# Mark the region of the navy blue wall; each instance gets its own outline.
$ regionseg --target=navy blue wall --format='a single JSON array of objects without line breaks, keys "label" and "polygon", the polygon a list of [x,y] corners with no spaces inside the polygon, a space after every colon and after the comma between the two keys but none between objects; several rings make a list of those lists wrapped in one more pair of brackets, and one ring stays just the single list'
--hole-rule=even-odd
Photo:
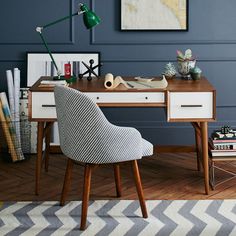
[{"label": "navy blue wall", "polygon": [[[236,16],[236,0],[225,1],[221,0],[189,0],[189,32],[150,32],[140,31],[132,32],[120,31],[120,1],[112,0],[85,0],[84,2],[93,8],[102,19],[102,23],[90,32],[85,29],[82,24],[82,17],[76,17],[71,21],[64,22],[53,27],[47,31],[46,36],[52,50],[60,52],[69,51],[79,52],[84,51],[101,51],[101,59],[104,64],[102,68],[102,74],[110,72],[116,75],[160,75],[165,64],[170,61],[175,62],[176,49],[184,50],[190,47],[198,59],[198,64],[203,70],[204,74],[217,89],[217,116],[218,122],[210,124],[211,128],[224,124],[235,126],[236,110],[236,97],[235,93],[236,85],[236,32],[235,28]],[[18,66],[22,72],[22,86],[26,86],[26,60],[25,55],[26,51],[45,51],[35,30],[35,26],[42,25],[60,17],[76,11],[79,1],[71,0],[60,1],[56,0],[39,1],[35,0],[6,0],[1,3],[0,14],[0,27],[1,31],[0,44],[0,91],[6,91],[6,82],[5,71]],[[131,125],[137,127],[147,139],[155,143],[191,143],[193,139],[191,126],[184,124],[165,123],[165,111],[161,109],[107,109],[105,111],[107,117],[114,123],[124,125]]]}]

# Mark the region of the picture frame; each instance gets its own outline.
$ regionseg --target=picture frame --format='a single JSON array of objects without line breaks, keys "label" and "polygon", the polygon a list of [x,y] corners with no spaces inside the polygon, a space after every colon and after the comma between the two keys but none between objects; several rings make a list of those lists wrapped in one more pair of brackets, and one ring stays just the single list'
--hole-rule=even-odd
[{"label": "picture frame", "polygon": [[121,30],[124,31],[188,31],[188,12],[189,0],[151,0],[147,2],[146,0],[133,1],[127,0],[121,0]]},{"label": "picture frame", "polygon": [[[46,52],[27,52],[26,57],[27,55],[27,86],[30,87],[42,76],[56,76],[56,70],[48,53]],[[54,58],[59,69],[64,75],[64,64],[70,62],[72,74],[78,77],[78,75],[83,73],[88,69],[83,65],[82,61],[88,65],[90,60],[93,59],[94,61],[94,65],[97,65],[100,61],[100,52],[51,52]],[[99,75],[100,75],[100,68],[98,67],[93,71]]]}]

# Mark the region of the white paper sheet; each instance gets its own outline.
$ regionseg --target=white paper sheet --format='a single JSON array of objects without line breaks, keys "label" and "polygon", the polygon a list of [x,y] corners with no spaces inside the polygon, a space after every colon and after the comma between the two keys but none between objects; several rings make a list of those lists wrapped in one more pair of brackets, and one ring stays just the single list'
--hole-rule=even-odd
[{"label": "white paper sheet", "polygon": [[12,122],[13,121],[15,120],[15,107],[14,94],[14,90],[13,77],[12,72],[11,70],[7,70],[6,73],[7,79],[8,93],[10,108]]},{"label": "white paper sheet", "polygon": [[20,89],[20,70],[18,68],[14,68],[14,96],[15,114],[15,120],[16,136],[19,141],[19,145],[21,146],[21,142],[20,127],[20,118],[19,109],[20,103],[19,105]]}]

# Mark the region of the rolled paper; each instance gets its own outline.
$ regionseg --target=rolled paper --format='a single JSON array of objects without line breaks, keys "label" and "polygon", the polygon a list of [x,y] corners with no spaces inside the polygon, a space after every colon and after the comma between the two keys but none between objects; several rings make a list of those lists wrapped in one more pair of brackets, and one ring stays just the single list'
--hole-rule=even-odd
[{"label": "rolled paper", "polygon": [[114,78],[114,76],[110,73],[109,73],[105,75],[105,79],[104,84],[105,88],[109,89],[113,88]]},{"label": "rolled paper", "polygon": [[125,81],[123,80],[121,76],[116,76],[114,80],[114,76],[110,73],[108,73],[107,75],[106,73],[104,84],[105,88],[109,89],[113,89],[120,85],[121,84],[122,84],[128,88],[129,88],[129,87]]},{"label": "rolled paper", "polygon": [[121,76],[119,76],[115,77],[113,88],[114,87],[115,88],[121,84],[122,84],[128,88],[129,88],[129,87],[126,82],[126,81],[123,80]]},{"label": "rolled paper", "polygon": [[14,116],[15,120],[16,136],[19,141],[19,146],[21,146],[21,142],[20,127],[20,117],[19,110],[20,102],[19,104],[20,90],[20,70],[18,68],[14,68],[14,96],[15,112]]},{"label": "rolled paper", "polygon": [[163,89],[167,87],[168,85],[168,83],[165,77],[165,75],[163,75],[163,77],[161,81],[160,80],[158,85],[157,83],[157,87]]},{"label": "rolled paper", "polygon": [[11,117],[14,122],[15,119],[15,105],[14,96],[14,92],[13,77],[12,72],[11,70],[7,70],[6,72],[7,80],[8,91],[9,101],[10,107]]}]

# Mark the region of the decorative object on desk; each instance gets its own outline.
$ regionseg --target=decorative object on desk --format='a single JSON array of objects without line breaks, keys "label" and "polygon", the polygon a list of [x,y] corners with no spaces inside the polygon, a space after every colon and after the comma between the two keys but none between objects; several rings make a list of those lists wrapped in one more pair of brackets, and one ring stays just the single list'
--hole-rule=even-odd
[{"label": "decorative object on desk", "polygon": [[105,88],[109,89],[113,89],[120,85],[121,84],[122,84],[126,87],[129,88],[130,86],[126,83],[127,82],[123,80],[121,76],[117,76],[114,78],[113,74],[109,73],[105,75],[104,84]]},{"label": "decorative object on desk", "polygon": [[99,70],[102,65],[101,63],[96,64],[98,65],[93,66],[94,62],[94,60],[92,59],[90,60],[89,61],[90,65],[89,66],[84,62],[82,60],[83,65],[87,68],[87,71],[83,72],[85,73],[79,74],[79,78],[81,79],[85,76],[83,75],[89,74],[87,78],[87,80],[91,81],[92,79],[92,75],[91,77],[92,73],[95,77],[99,78],[97,73],[95,71],[96,68],[99,68]]},{"label": "decorative object on desk", "polygon": [[165,77],[170,78],[174,77],[177,73],[176,69],[174,65],[175,64],[168,62],[170,63],[167,63],[164,69],[163,75],[165,75]]},{"label": "decorative object on desk", "polygon": [[71,78],[71,65],[69,61],[68,63],[67,63],[64,65],[65,77],[66,80]]},{"label": "decorative object on desk", "polygon": [[189,79],[191,78],[190,74],[190,70],[195,67],[196,61],[195,57],[192,56],[192,52],[191,49],[187,49],[184,55],[181,51],[177,50],[177,57],[178,71],[180,75],[181,75],[183,79]]},{"label": "decorative object on desk", "polygon": [[150,1],[143,0],[135,1],[125,0],[121,0],[121,30],[155,30],[184,31],[188,31],[188,0],[148,0]]},{"label": "decorative object on desk", "polygon": [[[65,20],[71,19],[73,17],[79,15],[83,15],[84,24],[88,30],[100,23],[100,19],[95,13],[88,9],[88,8],[85,4],[81,4],[80,2],[79,11],[75,13],[57,20],[46,25],[37,27],[36,30],[39,34],[44,45],[47,51],[56,70],[56,75],[55,79],[65,79],[62,75],[62,73],[58,66],[46,41],[43,35],[43,30],[47,28]],[[72,81],[76,79],[77,78],[72,76],[70,79]]]},{"label": "decorative object on desk", "polygon": [[[95,64],[99,64],[100,60],[100,52],[78,52],[80,53],[74,52],[62,53],[52,52],[53,56],[59,68],[64,75],[65,64],[70,63],[71,69],[71,73],[74,77],[78,77],[80,73],[84,73],[87,69],[82,62],[88,63],[92,59]],[[48,53],[47,52],[41,53],[28,52],[27,55],[27,86],[31,86],[42,76],[55,76],[57,73]],[[99,75],[100,73],[99,66],[93,71]]]},{"label": "decorative object on desk", "polygon": [[195,67],[190,69],[190,74],[192,79],[195,80],[199,80],[201,77],[202,70],[198,67],[196,65]]}]

